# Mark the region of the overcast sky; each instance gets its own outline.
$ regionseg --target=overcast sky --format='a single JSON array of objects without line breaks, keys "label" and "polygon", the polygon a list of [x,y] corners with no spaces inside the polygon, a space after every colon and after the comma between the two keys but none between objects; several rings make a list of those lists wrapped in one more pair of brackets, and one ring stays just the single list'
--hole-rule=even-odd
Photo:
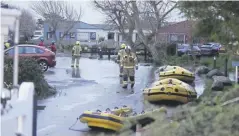
[{"label": "overcast sky", "polygon": [[[102,13],[95,9],[92,3],[92,0],[69,0],[67,1],[75,7],[78,11],[80,6],[82,8],[83,14],[81,20],[81,21],[92,24],[99,24],[104,23],[105,17]],[[35,15],[37,19],[37,15],[32,11],[31,10],[30,8],[31,2],[35,2],[34,1],[16,0],[3,0],[10,4],[17,6],[21,8],[24,8],[29,10]],[[179,21],[183,20],[183,18],[179,16],[178,11],[175,11],[169,15],[169,21]]]}]

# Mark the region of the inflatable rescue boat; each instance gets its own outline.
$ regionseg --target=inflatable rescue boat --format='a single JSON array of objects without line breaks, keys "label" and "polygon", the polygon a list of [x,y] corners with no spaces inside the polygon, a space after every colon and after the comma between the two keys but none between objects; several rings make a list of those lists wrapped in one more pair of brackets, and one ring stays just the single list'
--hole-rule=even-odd
[{"label": "inflatable rescue boat", "polygon": [[116,107],[112,110],[111,111],[108,107],[105,112],[104,110],[103,112],[99,110],[95,111],[86,111],[79,117],[80,121],[80,122],[85,123],[91,128],[97,128],[110,130],[115,131],[119,131],[123,126],[123,117],[127,114],[131,112],[132,112],[132,108],[125,106],[121,107],[123,108],[118,108]]},{"label": "inflatable rescue boat", "polygon": [[171,67],[170,70],[164,71],[159,73],[160,81],[161,79],[170,78],[175,78],[181,80],[181,81],[190,82],[190,83],[194,81],[195,77],[195,75],[191,72],[190,71],[178,66],[169,66]]},{"label": "inflatable rescue boat", "polygon": [[165,84],[166,84],[181,85],[185,87],[186,89],[191,91],[196,92],[194,88],[190,85],[180,80],[173,78],[166,78],[158,81],[156,81],[151,85],[153,86],[157,86]]},{"label": "inflatable rescue boat", "polygon": [[143,96],[144,94],[144,99],[149,101],[150,102],[170,101],[172,101],[182,103],[186,103],[193,100],[197,98],[197,94],[196,91],[186,87],[182,85],[172,84],[161,84],[163,85],[154,86],[150,88],[144,89]]}]

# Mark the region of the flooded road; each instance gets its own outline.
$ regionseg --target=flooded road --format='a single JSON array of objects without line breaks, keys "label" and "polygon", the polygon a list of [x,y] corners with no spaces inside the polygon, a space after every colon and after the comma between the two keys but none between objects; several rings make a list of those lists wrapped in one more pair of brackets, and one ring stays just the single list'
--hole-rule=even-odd
[{"label": "flooded road", "polygon": [[[57,57],[57,64],[55,68],[50,69],[45,73],[45,77],[48,82],[52,85],[56,87],[59,92],[56,96],[45,100],[39,101],[37,105],[46,105],[45,110],[38,112],[38,121],[37,130],[38,136],[59,136],[59,135],[63,136],[67,135],[74,136],[78,136],[83,134],[80,132],[68,130],[68,129],[85,110],[92,110],[97,109],[104,110],[107,108],[114,108],[115,106],[119,107],[125,105],[133,107],[135,111],[140,112],[145,108],[142,102],[142,91],[146,86],[150,84],[154,81],[153,76],[155,71],[152,66],[139,66],[139,68],[136,72],[136,80],[133,94],[131,93],[131,89],[126,90],[121,88],[120,84],[119,75],[119,70],[118,66],[115,62],[106,60],[99,60],[93,59],[81,58],[80,63],[80,70],[74,70],[70,68],[71,58],[69,57]],[[73,129],[84,129],[88,127],[86,125],[79,122]]]},{"label": "flooded road", "polygon": [[[144,66],[143,64],[139,65],[139,68],[136,72],[136,80],[133,95],[130,88],[126,90],[121,88],[120,84],[119,75],[119,67],[114,61],[91,59],[85,58],[81,58],[80,63],[80,67],[78,70],[70,68],[71,61],[71,57],[62,55],[62,57],[57,57],[57,64],[55,68],[50,69],[45,73],[45,77],[48,82],[52,85],[56,87],[59,93],[55,97],[49,98],[45,100],[38,101],[38,105],[46,105],[46,109],[38,112],[38,117],[37,132],[38,136],[79,136],[84,135],[84,132],[74,131],[68,129],[85,110],[97,110],[95,109],[105,110],[106,108],[110,108],[119,107],[125,105],[133,107],[135,112],[141,112],[145,107],[143,103],[142,91],[146,86],[150,86],[153,81],[155,81],[155,68],[152,66]],[[197,77],[195,81],[195,86],[197,91],[199,95],[203,92],[203,87],[204,85],[200,78]],[[86,124],[81,124],[78,120],[78,122],[73,128],[79,130],[84,130],[88,128]]]}]

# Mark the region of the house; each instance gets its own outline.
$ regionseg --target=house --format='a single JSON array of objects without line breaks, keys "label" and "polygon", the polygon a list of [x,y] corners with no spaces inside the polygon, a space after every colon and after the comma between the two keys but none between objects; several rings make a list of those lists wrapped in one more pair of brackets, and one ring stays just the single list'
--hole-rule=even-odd
[{"label": "house", "polygon": [[[79,20],[69,32],[69,34],[64,37],[61,44],[66,45],[74,44],[77,40],[81,42],[81,44],[85,44],[91,46],[97,44],[98,44],[99,39],[102,38],[105,40],[114,40],[112,41],[118,42],[122,41],[122,37],[117,34],[119,33],[115,30],[112,30],[110,26],[109,28],[109,25],[101,24],[90,24],[80,21]],[[50,26],[48,23],[44,23],[43,29],[44,31],[44,40],[46,43],[50,43],[53,39],[53,36],[51,32],[52,31]],[[65,30],[59,29],[57,30],[56,31],[56,36],[58,40],[63,34]],[[66,23],[62,25],[67,25],[67,23]]]},{"label": "house", "polygon": [[[196,25],[197,22],[196,21],[188,20],[187,20],[179,22],[170,24],[163,27],[159,29],[160,33],[157,36],[157,41],[167,43],[177,42],[178,43],[187,43],[189,42],[191,37],[192,37],[193,30]],[[195,38],[194,39],[195,41]]]},{"label": "house", "polygon": [[[77,40],[81,42],[81,44],[85,44],[90,46],[95,45],[99,43],[99,40],[103,38],[105,41],[105,42],[113,44],[113,46],[117,46],[124,41],[121,34],[120,34],[118,30],[114,29],[115,28],[111,26],[106,24],[90,24],[80,21],[79,20],[69,32],[69,34],[64,37],[61,43],[64,45],[67,45],[74,44]],[[49,24],[45,22],[43,26],[44,34],[44,40],[46,44],[48,44],[54,39],[52,34],[51,31],[52,31],[50,26]],[[60,29],[56,30],[56,36],[58,40],[63,34],[64,30]],[[132,38],[133,41],[136,41],[137,37],[137,32],[138,31],[134,30]],[[67,23],[65,23],[59,28],[63,28]]]}]

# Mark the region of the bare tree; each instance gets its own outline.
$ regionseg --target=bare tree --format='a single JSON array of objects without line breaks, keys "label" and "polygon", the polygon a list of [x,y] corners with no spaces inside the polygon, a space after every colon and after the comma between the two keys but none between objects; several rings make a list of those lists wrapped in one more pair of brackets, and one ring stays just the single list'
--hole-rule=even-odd
[{"label": "bare tree", "polygon": [[[149,1],[113,1],[108,0],[104,1],[94,1],[94,4],[96,8],[100,9],[103,13],[107,15],[107,22],[109,22],[115,26],[123,36],[123,37],[133,48],[135,43],[133,43],[132,38],[133,31],[136,30],[138,34],[140,42],[151,52],[155,61],[159,61],[159,53],[157,49],[156,48],[158,44],[159,41],[156,40],[157,35],[160,33],[160,29],[162,26],[162,24],[165,20],[169,14],[171,12],[176,8],[177,4],[177,2],[172,1],[168,0],[168,1],[163,0]],[[162,53],[166,53],[164,52],[159,52]]]},{"label": "bare tree", "polygon": [[132,16],[133,16],[132,12],[130,12],[130,2],[126,1],[94,1],[95,6],[100,9],[103,13],[107,15],[107,20],[106,22],[110,25],[119,30],[119,31],[122,35],[124,40],[125,40],[131,45],[133,45],[132,36],[133,32],[135,28],[135,24],[131,17]]},{"label": "bare tree", "polygon": [[[79,6],[80,12],[77,12],[72,5],[67,4],[67,2],[63,1],[53,1],[49,0],[51,1],[36,1],[32,3],[31,7],[34,11],[45,19],[44,21],[49,24],[52,29],[51,28],[51,32],[53,35],[54,40],[58,42],[58,43],[67,35],[68,35],[71,30],[77,22],[78,21],[80,21],[81,13],[82,15],[81,8]],[[61,29],[63,31],[63,35],[58,39],[57,40],[56,31],[57,29]]]},{"label": "bare tree", "polygon": [[35,20],[30,12],[24,9],[23,8],[22,13],[20,19],[20,28],[19,26],[20,30],[19,28],[20,33],[24,35],[24,39],[27,40],[33,35],[36,25]]}]

